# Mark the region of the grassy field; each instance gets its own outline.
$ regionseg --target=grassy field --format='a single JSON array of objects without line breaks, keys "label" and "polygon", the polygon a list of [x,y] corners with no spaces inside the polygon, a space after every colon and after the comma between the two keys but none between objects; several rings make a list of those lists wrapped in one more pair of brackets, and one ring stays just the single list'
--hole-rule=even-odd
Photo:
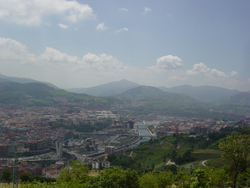
[{"label": "grassy field", "polygon": [[219,150],[207,149],[199,149],[201,150],[196,150],[192,152],[193,155],[196,159],[201,160],[216,159],[220,158],[221,152]]},{"label": "grassy field", "polygon": [[[183,155],[187,150],[191,150],[191,156],[196,160],[192,162],[185,163],[180,167],[190,168],[190,166],[197,167],[202,166],[203,161],[207,160],[208,161],[204,164],[208,166],[220,167],[224,165],[220,158],[221,153],[219,150],[211,149],[196,149],[193,145],[197,146],[197,144],[203,143],[203,139],[197,143],[192,140],[188,143],[189,142],[175,142],[173,137],[169,137],[163,139],[149,142],[142,145],[137,148],[128,150],[125,153],[128,157],[133,150],[132,160],[133,158],[141,168],[146,170],[155,169],[162,169],[170,159],[170,156],[173,151],[176,151],[179,156]],[[185,139],[189,141],[186,137]]]}]

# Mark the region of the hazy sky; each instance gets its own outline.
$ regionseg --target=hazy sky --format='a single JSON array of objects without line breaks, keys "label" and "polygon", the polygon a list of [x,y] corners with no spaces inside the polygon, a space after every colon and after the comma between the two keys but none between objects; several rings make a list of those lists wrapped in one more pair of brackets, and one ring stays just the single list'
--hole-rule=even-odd
[{"label": "hazy sky", "polygon": [[245,91],[250,91],[250,0],[244,0],[163,0],[82,0],[72,1],[62,0],[0,0],[0,73],[7,76],[24,77],[52,83],[61,88],[88,87],[125,79],[144,85],[169,87],[186,84],[195,85],[210,85]]}]

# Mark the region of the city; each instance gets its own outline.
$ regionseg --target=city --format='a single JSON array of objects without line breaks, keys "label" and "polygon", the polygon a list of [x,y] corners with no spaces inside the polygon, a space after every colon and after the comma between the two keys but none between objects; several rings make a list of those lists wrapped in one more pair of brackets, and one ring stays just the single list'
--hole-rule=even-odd
[{"label": "city", "polygon": [[[25,107],[19,108],[15,107],[14,109],[1,109],[0,114],[1,128],[0,147],[1,169],[0,174],[6,166],[12,169],[16,153],[19,161],[18,168],[19,173],[26,171],[34,175],[38,175],[48,177],[57,177],[63,165],[74,159],[80,160],[84,163],[91,162],[95,168],[93,160],[99,156],[106,156],[115,152],[137,146],[140,142],[164,136],[170,136],[174,134],[188,134],[193,133],[197,136],[201,136],[206,139],[209,132],[217,132],[233,125],[238,121],[230,121],[199,118],[183,118],[150,114],[142,119],[138,118],[133,120],[125,121],[120,121],[125,118],[110,111],[95,111],[83,109],[78,107],[76,111],[69,113],[69,108],[41,107]],[[77,132],[76,127],[105,121],[103,119],[109,119],[110,123],[105,129],[88,133],[84,132]],[[55,163],[48,166],[44,167],[38,162],[52,161]],[[241,121],[246,126],[250,126],[250,118]],[[69,130],[63,127],[71,127]]]}]

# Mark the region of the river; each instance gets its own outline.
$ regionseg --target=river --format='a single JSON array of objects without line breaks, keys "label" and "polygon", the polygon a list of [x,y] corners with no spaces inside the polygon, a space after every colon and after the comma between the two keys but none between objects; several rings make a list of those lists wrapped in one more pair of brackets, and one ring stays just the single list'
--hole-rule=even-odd
[{"label": "river", "polygon": [[[142,138],[135,143],[130,145],[129,145],[119,148],[115,149],[116,152],[121,151],[126,148],[132,148],[137,147],[140,143],[145,142],[151,139],[151,135],[148,130],[146,126],[142,123],[144,122],[138,121],[134,124],[136,124],[139,135]],[[100,152],[94,155],[97,155],[95,156],[103,154],[105,152]]]},{"label": "river", "polygon": [[136,124],[139,135],[140,137],[141,135],[141,139],[137,142],[136,143],[131,145],[130,147],[135,147],[139,145],[140,143],[145,142],[149,140],[150,140],[151,136],[150,138],[151,135],[146,127],[143,123],[144,122],[138,121],[134,124]]}]

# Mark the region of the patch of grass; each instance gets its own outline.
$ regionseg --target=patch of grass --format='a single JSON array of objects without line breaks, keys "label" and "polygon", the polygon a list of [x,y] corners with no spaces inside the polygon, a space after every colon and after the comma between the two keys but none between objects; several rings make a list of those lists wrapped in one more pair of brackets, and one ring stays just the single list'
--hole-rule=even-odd
[{"label": "patch of grass", "polygon": [[212,166],[218,168],[220,168],[224,166],[225,165],[224,161],[223,161],[219,158],[217,159],[212,159],[207,161],[206,164],[208,166]]},{"label": "patch of grass", "polygon": [[209,149],[204,149],[200,150],[194,150],[196,151],[192,152],[192,156],[196,158],[198,160],[202,160],[215,159],[219,159],[221,154],[221,152],[217,150]]},{"label": "patch of grass", "polygon": [[[100,175],[100,173],[97,169],[93,169],[87,174],[90,176],[96,177]],[[103,170],[102,169],[102,171],[103,171]]]}]

